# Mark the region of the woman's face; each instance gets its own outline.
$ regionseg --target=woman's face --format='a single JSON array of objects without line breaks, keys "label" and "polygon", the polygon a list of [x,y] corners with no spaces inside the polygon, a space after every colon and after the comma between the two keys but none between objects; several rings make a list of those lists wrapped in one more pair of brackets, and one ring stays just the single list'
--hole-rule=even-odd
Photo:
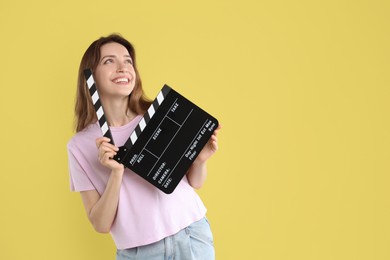
[{"label": "woman's face", "polygon": [[136,76],[132,59],[124,46],[116,42],[112,42],[101,46],[100,53],[100,60],[94,74],[94,77],[99,90],[99,95],[102,97],[126,97],[130,95],[135,86]]}]

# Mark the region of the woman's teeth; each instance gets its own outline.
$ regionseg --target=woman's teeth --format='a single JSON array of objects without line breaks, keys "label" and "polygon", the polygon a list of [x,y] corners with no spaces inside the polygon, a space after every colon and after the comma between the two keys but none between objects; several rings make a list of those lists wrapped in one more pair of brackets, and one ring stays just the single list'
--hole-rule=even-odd
[{"label": "woman's teeth", "polygon": [[129,82],[128,78],[117,78],[119,79],[115,79],[114,82],[117,83],[125,82],[128,83]]}]

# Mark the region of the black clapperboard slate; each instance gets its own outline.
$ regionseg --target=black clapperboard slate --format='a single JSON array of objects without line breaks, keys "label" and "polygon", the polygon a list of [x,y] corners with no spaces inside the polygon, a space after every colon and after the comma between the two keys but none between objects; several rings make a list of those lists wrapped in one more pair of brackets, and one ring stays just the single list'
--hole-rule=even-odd
[{"label": "black clapperboard slate", "polygon": [[[218,126],[218,120],[200,108],[180,94],[165,84],[133,132],[129,134],[129,138],[124,146],[120,147],[114,159],[130,169],[166,194],[172,193],[210,138],[214,131]],[[103,107],[100,103],[95,83],[90,69],[84,71],[88,86],[103,134],[113,140],[104,115]]]}]

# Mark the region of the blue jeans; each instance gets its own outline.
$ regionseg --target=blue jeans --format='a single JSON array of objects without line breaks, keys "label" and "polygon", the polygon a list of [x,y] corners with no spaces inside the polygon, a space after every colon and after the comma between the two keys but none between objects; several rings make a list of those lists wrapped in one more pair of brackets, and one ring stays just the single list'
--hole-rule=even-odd
[{"label": "blue jeans", "polygon": [[162,260],[214,260],[215,256],[212,233],[208,222],[206,218],[203,218],[171,236],[165,238],[157,242],[148,245],[122,250],[117,249],[116,260],[129,260],[133,259]]}]

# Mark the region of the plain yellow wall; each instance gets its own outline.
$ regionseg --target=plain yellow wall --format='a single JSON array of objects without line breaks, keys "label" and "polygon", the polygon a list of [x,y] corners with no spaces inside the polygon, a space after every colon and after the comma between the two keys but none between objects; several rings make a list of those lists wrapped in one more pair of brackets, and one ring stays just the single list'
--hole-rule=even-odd
[{"label": "plain yellow wall", "polygon": [[220,134],[220,150],[209,162],[209,179],[199,193],[207,207],[215,238],[217,260],[264,259],[269,260],[390,259],[389,147],[390,69],[390,2],[382,0],[351,1],[341,0],[320,1],[288,0],[166,1],[22,1],[0,0],[0,106],[1,110],[0,147],[0,259],[54,259],[59,260],[114,259],[115,247],[110,236],[96,233],[88,222],[79,194],[69,192],[66,144],[73,134],[72,125],[77,70],[82,54],[92,41],[111,32],[119,32],[136,45],[140,72],[148,96],[153,98],[165,82],[218,118],[224,127]]}]

